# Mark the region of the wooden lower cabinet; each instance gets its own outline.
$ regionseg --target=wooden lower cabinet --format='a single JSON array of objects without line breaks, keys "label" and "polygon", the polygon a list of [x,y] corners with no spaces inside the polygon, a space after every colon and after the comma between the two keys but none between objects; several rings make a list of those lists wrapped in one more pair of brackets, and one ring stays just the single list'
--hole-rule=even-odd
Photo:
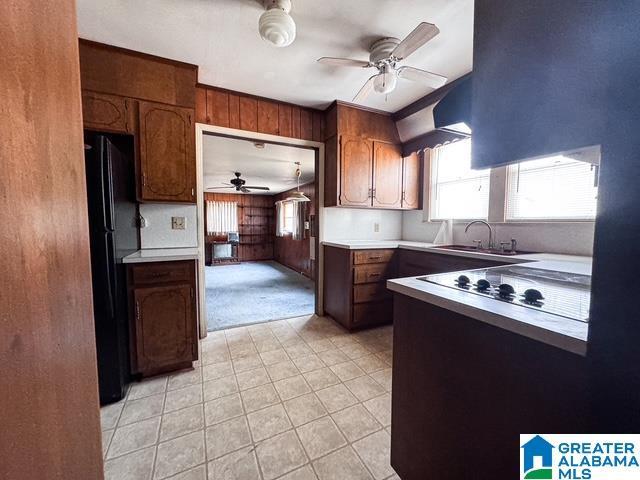
[{"label": "wooden lower cabinet", "polygon": [[197,359],[197,319],[195,261],[180,261],[178,262],[161,262],[134,264],[129,266],[128,272],[130,299],[132,305],[131,332],[131,353],[132,373],[142,376],[148,376],[191,367],[193,361]]},{"label": "wooden lower cabinet", "polygon": [[507,264],[504,262],[437,253],[399,249],[386,249],[352,250],[336,247],[324,246],[324,312],[349,330],[353,330],[393,322],[393,308],[391,292],[386,288],[386,281],[391,278],[407,277],[498,266]]}]

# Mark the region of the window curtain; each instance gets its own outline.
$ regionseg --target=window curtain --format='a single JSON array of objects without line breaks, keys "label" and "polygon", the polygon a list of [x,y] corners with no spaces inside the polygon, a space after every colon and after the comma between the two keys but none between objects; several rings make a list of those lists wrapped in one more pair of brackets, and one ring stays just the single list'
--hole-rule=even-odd
[{"label": "window curtain", "polygon": [[284,228],[285,224],[284,211],[284,206],[282,200],[275,203],[276,209],[276,237],[284,237]]},{"label": "window curtain", "polygon": [[238,209],[237,202],[211,201],[207,201],[207,220],[206,218],[207,232],[209,235],[224,234],[231,232],[238,232]]},{"label": "window curtain", "polygon": [[293,240],[304,240],[304,227],[306,208],[306,202],[293,201],[293,219],[292,236]]}]

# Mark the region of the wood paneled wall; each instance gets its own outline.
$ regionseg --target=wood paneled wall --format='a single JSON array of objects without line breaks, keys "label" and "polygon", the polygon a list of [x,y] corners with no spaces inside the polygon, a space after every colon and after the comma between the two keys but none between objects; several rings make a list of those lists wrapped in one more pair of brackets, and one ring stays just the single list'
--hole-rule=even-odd
[{"label": "wood paneled wall", "polygon": [[324,112],[295,105],[233,91],[202,85],[198,85],[196,89],[196,121],[200,123],[280,136],[322,142],[324,138],[325,118]]},{"label": "wood paneled wall", "polygon": [[[275,226],[274,221],[274,195],[257,195],[214,193],[205,192],[205,201],[234,201],[238,203],[238,218],[240,241],[238,248],[239,261],[268,260],[273,259]],[[215,240],[223,240],[207,235],[205,240],[207,244],[206,253],[206,260],[209,264],[211,257],[211,248],[210,243]]]},{"label": "wood paneled wall", "polygon": [[83,89],[98,92],[192,108],[195,106],[195,87],[197,80],[197,66],[90,41],[79,39],[81,76]]},{"label": "wood paneled wall", "polygon": [[[309,231],[306,231],[306,237],[302,240],[293,240],[290,234],[283,237],[275,237],[274,252],[274,259],[280,263],[310,278],[314,277],[315,262],[310,258],[311,240],[309,236]],[[307,220],[313,215],[315,220],[317,197],[315,191],[315,185],[313,182],[301,186],[300,190],[312,200],[306,204],[308,205],[306,214]],[[284,200],[289,193],[296,189],[291,190],[274,196],[274,201]]]},{"label": "wood paneled wall", "polygon": [[6,0],[0,3],[0,88],[2,99],[0,122],[0,160],[2,167],[0,178],[0,217],[6,225],[0,231],[0,256],[2,260],[2,274],[0,282],[0,426],[0,478],[7,480],[39,479],[60,480],[101,480],[103,473],[89,247],[75,0]]}]

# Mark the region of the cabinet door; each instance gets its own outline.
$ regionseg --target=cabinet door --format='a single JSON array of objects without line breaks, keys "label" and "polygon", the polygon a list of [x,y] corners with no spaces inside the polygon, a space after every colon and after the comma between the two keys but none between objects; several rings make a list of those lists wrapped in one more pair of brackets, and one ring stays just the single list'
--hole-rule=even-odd
[{"label": "cabinet door", "polygon": [[402,204],[402,191],[403,161],[400,146],[390,143],[375,141],[373,145],[374,152],[373,157],[373,206],[380,208],[401,208]]},{"label": "cabinet door", "polygon": [[135,316],[135,335],[136,339],[135,360],[137,372],[144,375],[157,373],[177,365],[190,362],[193,354],[195,320],[193,313],[193,288],[189,285],[173,285],[167,286],[134,288]]},{"label": "cabinet door", "polygon": [[345,206],[371,206],[372,176],[373,154],[373,143],[369,140],[353,136],[342,135],[340,139],[340,205]]},{"label": "cabinet door", "polygon": [[83,126],[87,129],[107,132],[126,133],[133,133],[134,129],[132,118],[132,107],[133,101],[127,98],[113,95],[104,94],[83,90],[82,94]]},{"label": "cabinet door", "polygon": [[192,109],[183,108],[148,102],[139,102],[140,129],[139,134],[141,183],[140,201],[170,201],[195,203],[195,134]]},{"label": "cabinet door", "polygon": [[417,153],[414,153],[403,159],[403,182],[402,205],[402,209],[419,209],[421,205],[421,171],[422,173],[420,157]]}]

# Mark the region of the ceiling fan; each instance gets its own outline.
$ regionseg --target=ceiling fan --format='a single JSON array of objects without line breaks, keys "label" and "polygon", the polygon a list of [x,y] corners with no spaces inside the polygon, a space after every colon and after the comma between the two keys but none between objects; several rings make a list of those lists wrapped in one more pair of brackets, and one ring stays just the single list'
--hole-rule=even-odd
[{"label": "ceiling fan", "polygon": [[378,73],[370,77],[353,99],[355,101],[362,101],[373,91],[380,93],[387,94],[395,89],[398,78],[418,82],[422,82],[427,86],[435,89],[444,85],[448,79],[444,76],[409,66],[398,66],[399,63],[440,33],[439,29],[434,25],[423,21],[405,38],[401,41],[392,37],[382,38],[373,43],[370,48],[370,57],[368,61],[343,58],[327,57],[318,58],[318,62],[329,65],[365,68],[376,68]]},{"label": "ceiling fan", "polygon": [[234,188],[236,191],[244,193],[249,193],[253,190],[262,190],[269,191],[271,188],[264,186],[246,186],[246,181],[240,178],[241,176],[241,172],[234,172],[236,178],[231,179],[229,183],[222,183],[227,186],[215,187],[210,187],[205,190],[209,191],[210,190]]}]

